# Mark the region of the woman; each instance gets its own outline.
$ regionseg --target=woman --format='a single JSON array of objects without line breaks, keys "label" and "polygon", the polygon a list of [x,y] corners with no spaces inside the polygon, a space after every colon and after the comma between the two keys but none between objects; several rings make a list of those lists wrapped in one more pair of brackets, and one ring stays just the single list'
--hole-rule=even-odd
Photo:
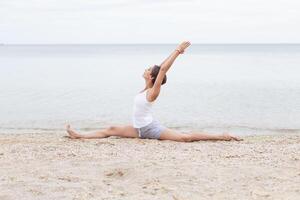
[{"label": "woman", "polygon": [[144,138],[166,140],[170,140],[180,142],[188,142],[204,140],[223,140],[227,141],[232,140],[242,140],[234,136],[227,134],[213,135],[196,132],[188,134],[180,133],[162,126],[155,118],[154,120],[151,114],[152,110],[152,106],[159,95],[161,89],[161,85],[165,84],[167,79],[166,74],[169,69],[175,60],[179,55],[184,53],[185,49],[190,46],[190,42],[184,42],[180,44],[160,66],[155,65],[146,69],[143,75],[145,82],[145,86],[144,90],[137,94],[134,99],[133,118],[133,125],[123,126],[111,126],[106,129],[87,134],[81,134],[71,129],[70,125],[67,125],[66,129],[71,139],[86,138],[84,139],[103,138],[113,136],[117,136],[131,138]]}]

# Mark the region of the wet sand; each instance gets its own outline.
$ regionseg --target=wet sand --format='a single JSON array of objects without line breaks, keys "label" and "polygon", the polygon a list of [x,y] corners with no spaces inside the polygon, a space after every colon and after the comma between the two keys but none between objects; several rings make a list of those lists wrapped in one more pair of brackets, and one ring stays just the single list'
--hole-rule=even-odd
[{"label": "wet sand", "polygon": [[88,140],[74,140],[64,137],[65,133],[36,134],[0,134],[0,200],[31,199],[138,199],[170,199],[174,200],[213,199],[300,199],[300,135],[294,134],[244,137],[244,141],[238,142],[204,142],[180,143],[169,141],[165,141],[134,139],[125,139],[116,137]]}]

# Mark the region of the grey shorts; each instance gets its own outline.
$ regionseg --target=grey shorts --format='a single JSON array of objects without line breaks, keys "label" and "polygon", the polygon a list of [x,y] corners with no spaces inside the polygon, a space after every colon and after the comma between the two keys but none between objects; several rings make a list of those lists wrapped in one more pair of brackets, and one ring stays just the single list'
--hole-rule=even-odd
[{"label": "grey shorts", "polygon": [[158,122],[158,120],[154,119],[151,123],[146,126],[139,128],[137,128],[139,135],[140,138],[144,139],[148,138],[149,139],[159,139],[160,137],[161,132],[167,128],[165,127]]}]

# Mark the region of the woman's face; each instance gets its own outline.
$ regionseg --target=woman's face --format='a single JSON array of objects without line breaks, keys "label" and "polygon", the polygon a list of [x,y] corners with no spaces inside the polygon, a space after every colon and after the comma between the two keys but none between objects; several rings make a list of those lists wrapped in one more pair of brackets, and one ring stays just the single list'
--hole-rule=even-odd
[{"label": "woman's face", "polygon": [[147,68],[146,68],[143,74],[143,76],[145,79],[146,80],[151,80],[151,72],[153,67],[149,67]]}]

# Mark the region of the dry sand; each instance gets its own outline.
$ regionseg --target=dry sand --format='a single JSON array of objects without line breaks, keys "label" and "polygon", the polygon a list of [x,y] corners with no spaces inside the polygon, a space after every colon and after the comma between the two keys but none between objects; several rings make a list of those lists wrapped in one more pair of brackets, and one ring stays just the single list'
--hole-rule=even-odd
[{"label": "dry sand", "polygon": [[169,199],[173,200],[216,199],[300,199],[300,135],[253,136],[244,138],[243,142],[205,142],[179,143],[167,141],[132,139],[125,139],[114,137],[102,139],[86,140],[73,140],[63,137],[64,133],[55,133],[51,134],[25,134],[21,135],[13,134],[8,135],[0,134],[0,200],[41,199],[124,199]]}]

